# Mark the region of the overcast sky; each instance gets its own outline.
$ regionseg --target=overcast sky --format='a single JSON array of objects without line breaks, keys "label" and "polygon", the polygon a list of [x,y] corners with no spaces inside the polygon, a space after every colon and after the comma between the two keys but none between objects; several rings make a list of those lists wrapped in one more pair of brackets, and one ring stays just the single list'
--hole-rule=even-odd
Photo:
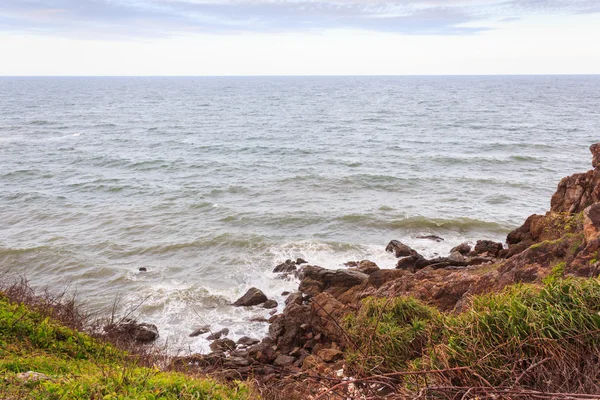
[{"label": "overcast sky", "polygon": [[0,0],[0,75],[306,75],[355,74],[507,74],[600,73],[600,0],[227,0]]}]

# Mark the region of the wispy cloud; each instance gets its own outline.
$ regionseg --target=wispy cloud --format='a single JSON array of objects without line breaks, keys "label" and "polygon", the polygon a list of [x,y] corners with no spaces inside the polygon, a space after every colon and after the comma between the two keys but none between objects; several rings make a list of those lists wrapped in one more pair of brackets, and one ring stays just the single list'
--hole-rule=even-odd
[{"label": "wispy cloud", "polygon": [[134,36],[161,36],[179,34],[186,32],[221,33],[247,32],[276,33],[283,32],[316,31],[330,29],[356,29],[407,34],[456,35],[472,34],[486,30],[489,21],[508,22],[533,14],[575,14],[600,12],[597,0],[350,0],[343,1],[310,0],[2,0],[0,11],[0,30],[98,38],[127,35]]}]

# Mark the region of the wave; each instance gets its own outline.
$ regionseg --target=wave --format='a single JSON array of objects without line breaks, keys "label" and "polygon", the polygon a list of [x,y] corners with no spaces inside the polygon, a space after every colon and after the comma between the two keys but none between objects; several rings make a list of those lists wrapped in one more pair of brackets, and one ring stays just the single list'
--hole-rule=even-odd
[{"label": "wave", "polygon": [[437,218],[431,218],[423,216],[419,216],[405,217],[404,215],[392,216],[387,219],[371,214],[349,214],[337,218],[340,222],[367,227],[385,229],[426,230],[442,230],[453,231],[462,233],[470,231],[481,230],[499,233],[506,232],[513,227],[504,224],[466,217],[460,217],[451,219]]}]

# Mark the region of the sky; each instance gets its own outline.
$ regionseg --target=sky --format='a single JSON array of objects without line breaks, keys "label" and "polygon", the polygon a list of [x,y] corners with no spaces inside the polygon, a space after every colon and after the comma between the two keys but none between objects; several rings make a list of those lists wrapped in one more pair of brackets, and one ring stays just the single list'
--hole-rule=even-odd
[{"label": "sky", "polygon": [[170,75],[437,75],[510,74],[600,74],[600,0],[213,0],[0,0],[0,75],[94,75],[109,76]]}]

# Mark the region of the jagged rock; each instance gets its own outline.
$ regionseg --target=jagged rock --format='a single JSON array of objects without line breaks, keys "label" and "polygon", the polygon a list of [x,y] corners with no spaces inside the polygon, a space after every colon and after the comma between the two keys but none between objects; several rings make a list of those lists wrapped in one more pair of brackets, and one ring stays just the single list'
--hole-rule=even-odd
[{"label": "jagged rock", "polygon": [[343,356],[343,352],[338,349],[333,348],[329,348],[327,349],[323,349],[317,352],[317,356],[323,360],[324,362],[328,363],[336,361],[342,358]]},{"label": "jagged rock", "polygon": [[444,239],[436,235],[421,235],[423,236],[418,236],[415,238],[421,239],[425,239],[432,240],[438,242],[444,241]]},{"label": "jagged rock", "polygon": [[278,350],[284,353],[288,353],[296,347],[301,347],[301,342],[304,331],[303,326],[310,318],[310,310],[309,306],[292,303],[285,308],[283,314],[274,316],[271,324],[269,328],[269,337],[275,341]]},{"label": "jagged rock", "polygon": [[296,263],[298,265],[305,264],[309,263],[307,261],[302,258],[297,258]]},{"label": "jagged rock", "polygon": [[104,330],[108,336],[125,340],[135,341],[141,343],[147,343],[156,340],[159,336],[158,328],[154,324],[142,323],[137,323],[135,320],[127,319],[117,324],[110,324],[104,327]]},{"label": "jagged rock", "polygon": [[273,364],[278,366],[281,367],[286,367],[291,365],[294,363],[295,359],[294,357],[281,354],[276,357],[276,358],[273,363]]},{"label": "jagged rock", "polygon": [[222,339],[218,339],[211,343],[209,348],[213,351],[222,351],[233,350],[236,348],[236,344],[233,340],[226,338]]},{"label": "jagged rock", "polygon": [[368,260],[363,260],[358,263],[357,270],[368,275],[380,270],[376,263],[373,262]]},{"label": "jagged rock", "polygon": [[195,337],[208,332],[210,331],[210,326],[208,325],[204,325],[195,329],[189,336],[190,337]]},{"label": "jagged rock", "polygon": [[252,346],[256,344],[260,343],[260,340],[248,337],[249,336],[242,336],[237,342],[237,344],[245,346]]},{"label": "jagged rock", "polygon": [[468,261],[466,257],[461,253],[457,251],[452,251],[448,257],[449,262],[464,263]]},{"label": "jagged rock", "polygon": [[293,292],[295,293],[290,294],[286,300],[285,301],[286,306],[287,306],[291,304],[296,304],[301,305],[303,302],[303,297],[302,293],[298,292]]},{"label": "jagged rock", "polygon": [[283,263],[276,266],[273,271],[275,273],[288,273],[293,272],[297,270],[297,267],[296,262],[293,261],[288,259]]},{"label": "jagged rock", "polygon": [[252,306],[264,303],[268,300],[267,296],[260,290],[256,288],[252,287],[240,298],[232,305],[237,306]]},{"label": "jagged rock", "polygon": [[347,312],[348,308],[330,294],[328,293],[320,293],[312,299],[310,311],[312,317],[311,322],[312,327],[320,333],[323,333],[333,340],[341,341],[344,333],[340,327],[340,325],[342,318]]},{"label": "jagged rock", "polygon": [[397,240],[391,240],[386,247],[386,251],[394,254],[397,258],[410,256],[418,254],[417,252],[408,246]]},{"label": "jagged rock", "polygon": [[302,370],[308,370],[316,368],[320,363],[320,362],[316,355],[308,355],[304,360],[302,364]]},{"label": "jagged rock", "polygon": [[284,291],[280,294],[283,296],[286,296],[290,294],[290,292],[288,291]]},{"label": "jagged rock", "polygon": [[466,242],[464,242],[460,244],[451,249],[450,252],[451,254],[455,252],[456,252],[462,255],[466,255],[471,252],[471,246]]},{"label": "jagged rock", "polygon": [[556,212],[561,212],[573,214],[583,211],[587,207],[592,204],[600,201],[600,170],[595,169],[584,173],[579,173],[563,178],[560,182],[556,191],[551,200],[551,211]]},{"label": "jagged rock", "polygon": [[503,244],[499,242],[496,242],[488,240],[478,240],[473,250],[469,255],[480,255],[494,257],[498,257],[498,255],[503,249]]},{"label": "jagged rock", "polygon": [[276,308],[278,305],[277,301],[270,299],[263,303],[262,307],[266,309],[269,309]]},{"label": "jagged rock", "polygon": [[222,336],[226,336],[229,334],[229,330],[228,328],[224,328],[216,332],[214,332],[210,335],[205,338],[208,340],[217,340],[221,338]]},{"label": "jagged rock", "polygon": [[[583,231],[587,244],[599,238],[600,236],[600,203],[595,203],[586,208],[583,213]],[[598,144],[598,151],[600,151],[600,144]]]},{"label": "jagged rock", "polygon": [[273,348],[273,346],[266,343],[260,343],[253,346],[248,350],[249,357],[258,362],[262,364],[271,364],[275,360],[277,356],[276,352]]},{"label": "jagged rock", "polygon": [[368,275],[358,271],[352,270],[329,270],[321,267],[309,265],[303,268],[299,288],[300,291],[309,295],[315,295],[324,291],[340,294],[354,286],[359,285],[368,279]]}]

